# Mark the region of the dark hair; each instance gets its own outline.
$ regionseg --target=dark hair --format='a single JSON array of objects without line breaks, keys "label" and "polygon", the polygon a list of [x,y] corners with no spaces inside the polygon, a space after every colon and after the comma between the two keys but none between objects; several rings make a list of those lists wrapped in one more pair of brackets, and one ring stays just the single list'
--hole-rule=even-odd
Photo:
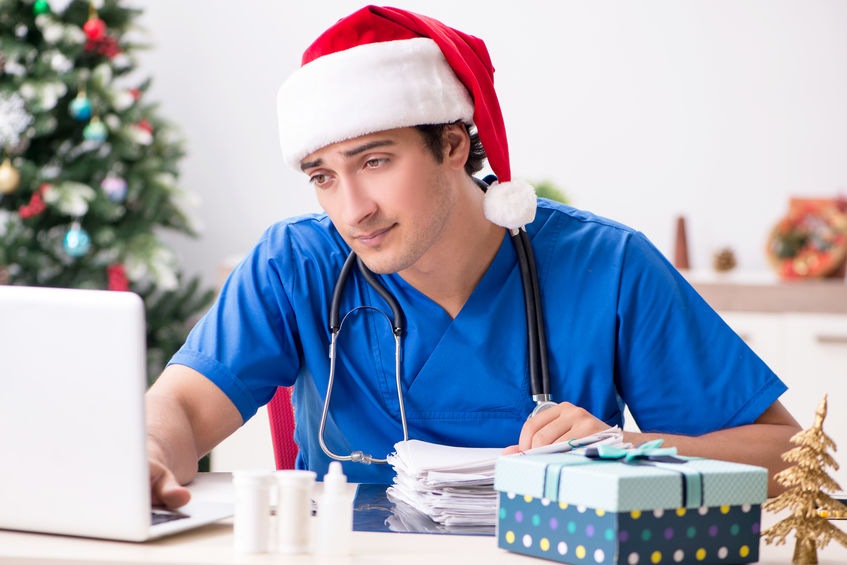
[{"label": "dark hair", "polygon": [[[445,145],[444,134],[446,127],[453,124],[430,124],[428,125],[419,125],[415,127],[423,136],[425,144],[440,164],[443,161]],[[470,138],[470,151],[464,167],[468,175],[473,175],[482,169],[486,156],[485,150],[481,142],[476,129],[467,124],[463,123]]]}]

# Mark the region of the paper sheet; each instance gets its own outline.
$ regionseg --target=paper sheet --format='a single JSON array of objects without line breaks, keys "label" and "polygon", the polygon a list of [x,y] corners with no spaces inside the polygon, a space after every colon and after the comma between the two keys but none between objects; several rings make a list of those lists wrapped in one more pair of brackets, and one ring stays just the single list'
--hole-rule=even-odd
[{"label": "paper sheet", "polygon": [[[424,514],[437,523],[447,526],[492,527],[496,524],[497,492],[493,489],[495,464],[498,458],[503,456],[503,448],[471,448],[447,446],[416,440],[395,443],[395,452],[388,456],[388,461],[396,471],[394,483],[386,492],[389,499],[403,503]],[[597,434],[566,442],[546,446],[507,456],[512,457],[545,453],[559,453],[590,445],[611,444],[622,445],[622,431],[616,426]]]}]

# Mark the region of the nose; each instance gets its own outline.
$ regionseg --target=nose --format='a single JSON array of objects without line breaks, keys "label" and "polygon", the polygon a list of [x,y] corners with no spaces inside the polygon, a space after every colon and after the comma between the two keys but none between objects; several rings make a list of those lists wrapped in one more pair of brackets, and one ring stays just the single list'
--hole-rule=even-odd
[{"label": "nose", "polygon": [[368,220],[376,211],[378,207],[376,202],[371,196],[369,191],[365,185],[356,178],[349,178],[342,181],[341,191],[341,207],[340,211],[342,220],[348,225],[352,226],[356,226]]}]

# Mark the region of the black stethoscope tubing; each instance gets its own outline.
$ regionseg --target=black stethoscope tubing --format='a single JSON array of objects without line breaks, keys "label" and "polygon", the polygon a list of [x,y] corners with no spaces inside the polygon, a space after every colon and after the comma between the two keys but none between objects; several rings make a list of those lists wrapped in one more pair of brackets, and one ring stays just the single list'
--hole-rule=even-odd
[{"label": "black stethoscope tubing", "polygon": [[[551,401],[551,385],[547,352],[545,326],[535,257],[526,229],[510,230],[510,238],[516,251],[522,284],[526,316],[526,329],[528,348],[528,363],[531,396],[536,403]],[[334,288],[329,316],[329,329],[332,334],[338,333],[340,326],[340,304],[345,284],[350,272],[355,264],[366,281],[386,302],[392,310],[392,329],[395,336],[402,335],[405,328],[405,320],[402,310],[394,297],[381,284],[355,253],[351,250],[343,265]],[[474,179],[481,188],[487,189],[488,185],[485,181]]]},{"label": "black stethoscope tubing", "polygon": [[530,377],[530,387],[533,400],[537,402],[545,402],[550,400],[550,393],[551,387],[546,346],[546,337],[541,300],[540,287],[537,275],[537,268],[533,251],[527,232],[523,228],[511,233],[511,238],[517,253],[519,268],[522,280],[526,316],[528,351],[528,362]]}]

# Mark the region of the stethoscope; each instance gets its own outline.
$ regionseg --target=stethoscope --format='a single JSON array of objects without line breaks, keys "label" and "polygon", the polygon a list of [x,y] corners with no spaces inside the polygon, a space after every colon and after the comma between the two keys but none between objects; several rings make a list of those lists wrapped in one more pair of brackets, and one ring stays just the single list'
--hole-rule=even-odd
[{"label": "stethoscope", "polygon": [[[371,309],[381,313],[391,325],[395,343],[395,380],[404,442],[409,438],[404,399],[401,384],[401,338],[405,330],[405,320],[398,302],[382,285],[357,255],[352,250],[345,260],[334,287],[329,314],[330,345],[329,350],[330,367],[326,394],[323,406],[319,429],[319,444],[324,453],[334,460],[364,463],[387,463],[387,459],[379,459],[360,451],[353,451],[348,455],[339,455],[330,450],[324,440],[325,431],[333,385],[335,378],[337,342],[342,326],[349,316],[358,310]],[[529,238],[525,228],[510,229],[510,238],[516,251],[521,278],[526,315],[526,327],[528,346],[528,365],[530,376],[531,400],[537,404],[530,414],[530,418],[543,410],[557,404],[551,400],[549,371],[546,348],[546,341],[536,263]],[[392,318],[376,307],[364,305],[353,308],[341,318],[340,313],[340,304],[346,282],[355,265],[367,283],[388,303],[392,313]],[[492,177],[487,176],[485,180],[473,179],[485,191]]]}]

